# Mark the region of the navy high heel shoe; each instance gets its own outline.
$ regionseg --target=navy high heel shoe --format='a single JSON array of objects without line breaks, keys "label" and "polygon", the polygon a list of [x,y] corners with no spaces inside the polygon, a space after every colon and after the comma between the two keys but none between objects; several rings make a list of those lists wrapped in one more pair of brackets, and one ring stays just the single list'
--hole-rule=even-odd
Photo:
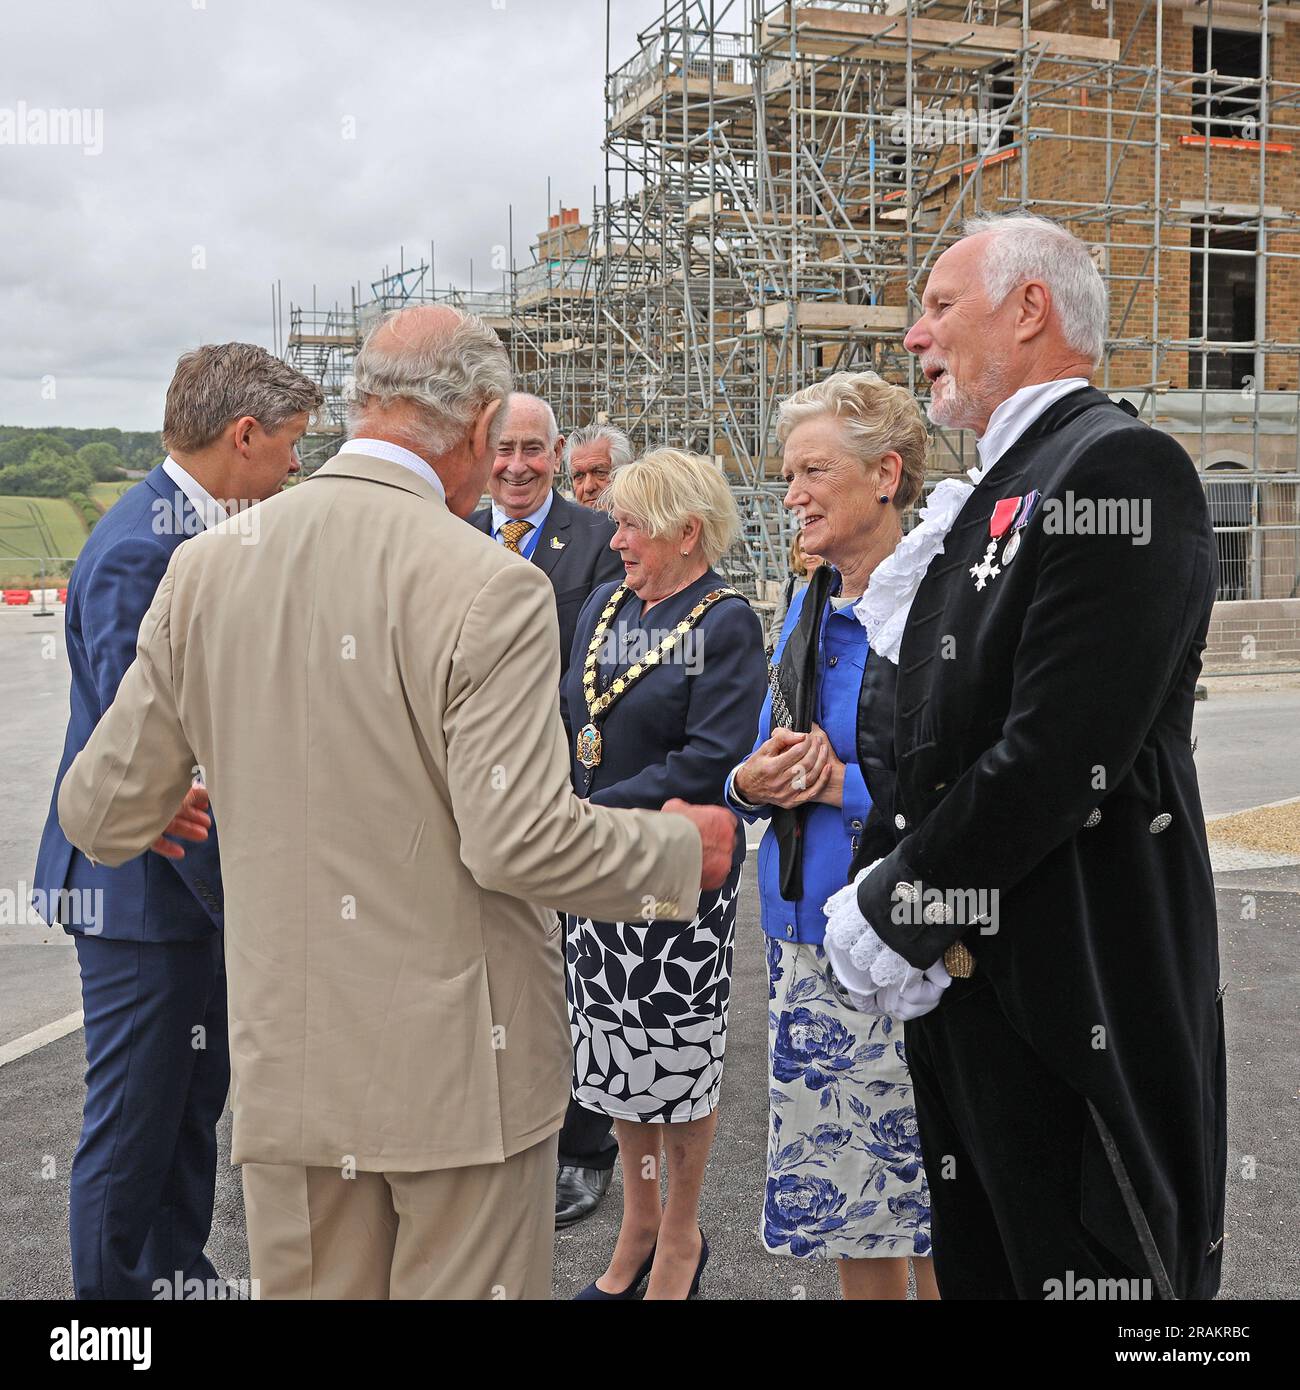
[{"label": "navy high heel shoe", "polygon": [[687,1298],[695,1297],[698,1293],[702,1276],[709,1257],[709,1245],[701,1227],[702,1250],[695,1274]]},{"label": "navy high heel shoe", "polygon": [[600,1289],[594,1281],[574,1296],[574,1301],[631,1301],[635,1299],[641,1288],[650,1275],[657,1245],[652,1250],[632,1281],[623,1291],[613,1293]]}]

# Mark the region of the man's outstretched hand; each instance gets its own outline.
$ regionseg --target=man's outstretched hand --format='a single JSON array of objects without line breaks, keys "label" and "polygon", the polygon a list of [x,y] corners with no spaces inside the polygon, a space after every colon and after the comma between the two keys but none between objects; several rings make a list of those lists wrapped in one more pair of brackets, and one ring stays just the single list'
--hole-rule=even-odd
[{"label": "man's outstretched hand", "polygon": [[211,817],[208,813],[209,799],[207,788],[196,782],[186,795],[176,815],[151,847],[152,851],[166,858],[177,860],[185,857],[185,849],[166,837],[172,836],[199,844],[208,839]]},{"label": "man's outstretched hand", "polygon": [[690,804],[678,798],[673,798],[663,804],[662,811],[682,815],[694,823],[701,837],[703,853],[701,875],[701,891],[711,891],[722,887],[730,873],[734,851],[738,819],[729,811],[719,806],[702,806]]}]

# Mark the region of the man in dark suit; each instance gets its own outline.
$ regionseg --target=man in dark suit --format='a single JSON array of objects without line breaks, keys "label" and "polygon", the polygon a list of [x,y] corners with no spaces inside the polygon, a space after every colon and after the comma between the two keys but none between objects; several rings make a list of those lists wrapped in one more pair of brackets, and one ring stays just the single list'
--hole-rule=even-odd
[{"label": "man in dark suit", "polygon": [[[592,590],[623,577],[621,558],[609,547],[616,527],[606,514],[564,499],[554,486],[564,446],[551,406],[536,396],[513,392],[509,399],[488,486],[493,505],[472,513],[469,522],[544,570],[554,587],[560,627],[561,689],[568,666],[579,612]],[[610,1119],[570,1102],[559,1142],[556,1206],[556,1225],[568,1225],[592,1212],[608,1189],[617,1152]],[[562,698],[561,709],[567,727],[570,721]]]},{"label": "man in dark suit", "polygon": [[913,598],[899,653],[895,722],[897,846],[858,884],[857,901],[865,921],[915,968],[954,977],[931,1011],[907,1024],[906,1044],[931,1195],[937,1281],[943,1298],[1212,1297],[1219,1286],[1226,1160],[1225,1064],[1215,902],[1191,742],[1194,690],[1217,584],[1214,540],[1196,467],[1177,443],[1088,385],[1108,326],[1105,288],[1082,242],[1043,218],[981,218],[936,261],[907,343],[931,384],[931,420],[978,434],[976,483]]},{"label": "man in dark suit", "polygon": [[569,664],[577,616],[590,593],[600,585],[624,577],[621,562],[609,546],[616,527],[605,513],[570,502],[554,488],[564,444],[549,404],[534,396],[514,392],[509,398],[507,413],[488,486],[493,505],[472,513],[469,522],[537,565],[551,580],[555,593],[560,626],[562,677]]},{"label": "man in dark suit", "polygon": [[217,841],[202,788],[196,786],[170,829],[193,842],[185,849],[164,837],[148,852],[114,869],[92,861],[68,843],[57,816],[58,789],[71,762],[87,741],[135,656],[138,631],[172,554],[184,540],[239,513],[233,523],[254,542],[257,518],[243,509],[275,492],[298,467],[295,448],[322,396],[317,386],[258,347],[234,343],[204,347],[182,356],[167,394],[163,436],[170,455],[103,515],[78,557],[68,589],[65,628],[71,679],[69,723],[34,876],[37,908],[75,937],[82,984],[87,1072],[83,1125],[71,1172],[70,1231],[74,1286],[78,1299],[150,1299],[165,1281],[169,1296],[211,1290],[217,1274],[203,1251],[212,1219],[217,1127],[229,1084],[221,881]]}]

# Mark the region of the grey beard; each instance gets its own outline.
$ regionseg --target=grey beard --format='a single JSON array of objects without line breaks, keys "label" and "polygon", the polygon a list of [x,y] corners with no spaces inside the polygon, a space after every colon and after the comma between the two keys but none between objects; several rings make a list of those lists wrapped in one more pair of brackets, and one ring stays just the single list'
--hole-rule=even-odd
[{"label": "grey beard", "polygon": [[994,409],[1006,396],[1006,366],[1000,359],[988,363],[973,388],[965,388],[949,375],[949,386],[941,402],[936,402],[932,394],[926,414],[932,423],[942,428],[960,429],[973,428],[980,422],[987,419]]}]

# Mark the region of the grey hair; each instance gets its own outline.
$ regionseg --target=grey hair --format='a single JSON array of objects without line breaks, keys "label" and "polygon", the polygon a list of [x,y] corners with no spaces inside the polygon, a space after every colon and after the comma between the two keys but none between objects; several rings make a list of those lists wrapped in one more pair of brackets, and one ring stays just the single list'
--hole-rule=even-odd
[{"label": "grey hair", "polygon": [[189,453],[210,445],[231,422],[251,415],[270,434],[294,416],[306,412],[310,415],[321,407],[324,397],[320,386],[258,345],[237,342],[205,345],[181,355],[166,395],[162,439],[169,452]]},{"label": "grey hair", "polygon": [[559,427],[553,409],[545,399],[525,392],[512,391],[502,412],[503,416],[508,416],[510,404],[516,400],[527,400],[535,402],[542,407],[547,421],[547,447],[552,449],[559,437]]},{"label": "grey hair", "polygon": [[797,392],[779,403],[776,436],[782,450],[795,427],[825,414],[838,420],[847,445],[868,469],[887,452],[897,452],[902,462],[901,476],[892,500],[898,511],[906,511],[923,494],[929,434],[914,395],[904,387],[887,382],[870,370],[858,372],[838,372]]},{"label": "grey hair", "polygon": [[575,430],[566,437],[563,460],[566,470],[570,467],[574,450],[604,441],[610,444],[611,469],[631,462],[634,455],[634,450],[628,437],[623,431],[612,425],[599,423],[592,423]]},{"label": "grey hair", "polygon": [[1096,365],[1101,359],[1108,322],[1108,304],[1106,287],[1085,243],[1056,222],[1042,216],[1025,214],[984,215],[965,221],[963,235],[991,234],[982,263],[985,286],[991,305],[1000,305],[1012,290],[1032,279],[1041,281],[1048,288],[1066,343]]},{"label": "grey hair", "polygon": [[[348,404],[349,434],[355,437],[370,411],[406,401],[419,407],[420,423],[410,431],[413,444],[433,457],[449,453],[463,440],[481,411],[490,403],[507,398],[514,384],[508,356],[499,336],[477,315],[448,309],[459,320],[450,331],[413,333],[390,347],[383,339],[397,336],[391,332],[376,340],[381,329],[410,310],[395,310],[386,315],[371,330],[355,360]],[[492,434],[498,435],[505,411],[497,411]]]}]

